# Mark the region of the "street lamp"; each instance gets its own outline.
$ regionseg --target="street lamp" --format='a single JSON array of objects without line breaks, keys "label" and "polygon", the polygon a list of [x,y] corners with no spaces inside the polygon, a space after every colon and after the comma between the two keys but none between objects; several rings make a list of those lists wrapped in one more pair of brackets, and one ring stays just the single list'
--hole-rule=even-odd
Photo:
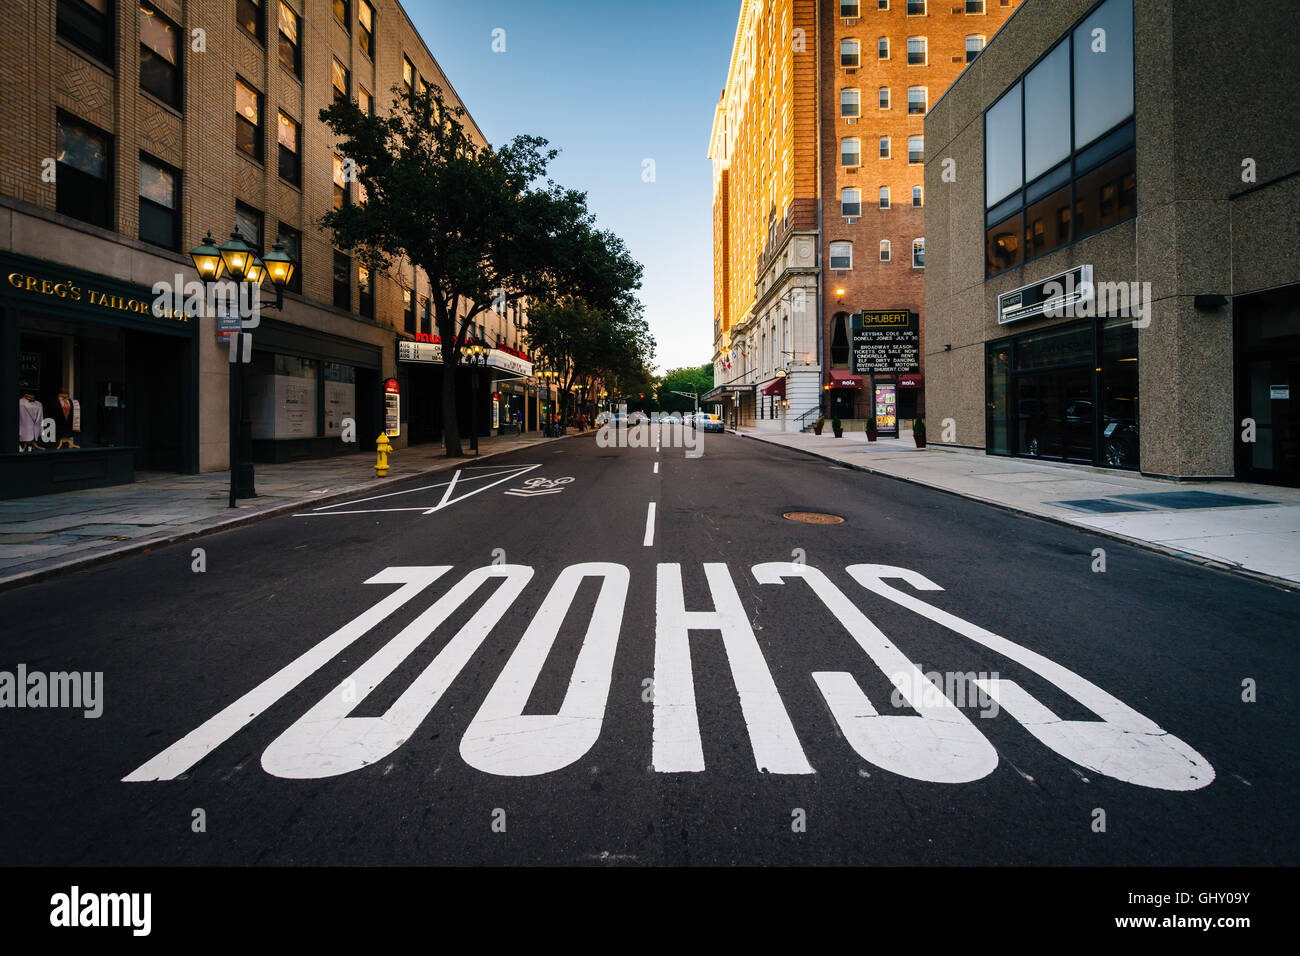
[{"label": "street lamp", "polygon": [[486,366],[489,350],[476,342],[472,344],[466,342],[461,345],[462,360],[471,368],[471,398],[470,402],[471,418],[471,450],[478,454],[477,420],[478,416],[477,394],[478,390],[478,370],[480,366]]},{"label": "street lamp", "polygon": [[[283,308],[283,288],[292,276],[295,265],[278,240],[264,262],[244,239],[237,227],[229,240],[217,247],[209,229],[202,243],[189,253],[201,280],[206,284],[216,283],[225,272],[236,283],[251,282],[256,290],[268,276],[276,291],[276,301],[264,303],[258,299],[256,308]],[[251,404],[248,400],[247,363],[240,360],[241,336],[248,335],[248,352],[251,358],[251,334],[236,330],[230,333],[230,363],[238,368],[230,376],[229,456],[231,477],[228,503],[231,508],[236,507],[237,499],[256,497],[251,434]],[[238,314],[239,297],[235,296],[235,307],[241,328],[246,317]]]}]

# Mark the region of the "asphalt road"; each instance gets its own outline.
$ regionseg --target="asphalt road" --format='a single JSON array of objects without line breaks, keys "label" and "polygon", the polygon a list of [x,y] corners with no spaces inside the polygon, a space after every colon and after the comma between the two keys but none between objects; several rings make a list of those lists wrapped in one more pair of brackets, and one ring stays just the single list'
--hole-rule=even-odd
[{"label": "asphalt road", "polygon": [[[10,865],[347,864],[1297,864],[1297,837],[1297,594],[732,435],[708,435],[699,459],[677,447],[601,448],[590,434],[524,450],[403,486],[396,492],[267,521],[0,594],[0,670],[103,672],[103,716],[53,708],[0,709],[0,862]],[[801,524],[782,517],[793,510],[835,514],[840,524]],[[999,703],[965,694],[971,674],[998,692]],[[920,673],[931,674],[962,707],[940,699]],[[1257,701],[1243,701],[1243,681],[1255,681]]]}]

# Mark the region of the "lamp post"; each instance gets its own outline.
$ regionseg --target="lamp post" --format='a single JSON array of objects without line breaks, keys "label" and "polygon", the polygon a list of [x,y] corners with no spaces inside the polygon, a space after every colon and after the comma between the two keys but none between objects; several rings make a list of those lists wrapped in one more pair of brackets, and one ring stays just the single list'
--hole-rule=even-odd
[{"label": "lamp post", "polygon": [[[276,291],[276,299],[272,302],[257,302],[257,308],[283,309],[283,289],[292,276],[295,265],[278,239],[263,261],[245,240],[237,228],[227,241],[218,246],[209,229],[202,242],[189,253],[202,282],[209,286],[218,282],[225,272],[235,284],[249,282],[257,290],[268,277]],[[228,504],[232,508],[236,507],[237,499],[256,497],[251,444],[251,407],[247,395],[247,360],[240,361],[241,348],[251,359],[251,334],[237,330],[230,333],[231,364],[230,391],[229,449],[231,477]],[[239,296],[235,297],[235,308],[241,328],[246,317],[238,312]],[[249,340],[241,341],[246,334]]]},{"label": "lamp post", "polygon": [[485,366],[488,358],[488,350],[479,343],[470,344],[466,342],[461,345],[461,353],[464,361],[471,368],[471,398],[470,402],[471,420],[471,448],[477,456],[478,450],[477,419],[479,410],[477,403],[478,381],[478,370],[480,366]]}]

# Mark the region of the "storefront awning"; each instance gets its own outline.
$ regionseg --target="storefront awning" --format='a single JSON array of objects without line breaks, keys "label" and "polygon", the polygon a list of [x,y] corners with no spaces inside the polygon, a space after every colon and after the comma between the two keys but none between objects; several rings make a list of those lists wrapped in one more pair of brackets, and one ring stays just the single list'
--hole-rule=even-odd
[{"label": "storefront awning", "polygon": [[919,373],[914,374],[900,374],[898,380],[898,384],[900,388],[919,388],[923,387],[923,375]]},{"label": "storefront awning", "polygon": [[714,402],[729,399],[738,394],[747,392],[752,394],[756,387],[754,384],[734,384],[730,384],[717,386],[700,396],[699,401],[704,402]]},{"label": "storefront awning", "polygon": [[832,370],[829,372],[830,380],[827,387],[834,388],[861,388],[863,384],[862,376],[854,374],[845,370]]},{"label": "storefront awning", "polygon": [[765,387],[761,393],[765,396],[784,396],[786,393],[786,377],[781,377],[774,380]]}]

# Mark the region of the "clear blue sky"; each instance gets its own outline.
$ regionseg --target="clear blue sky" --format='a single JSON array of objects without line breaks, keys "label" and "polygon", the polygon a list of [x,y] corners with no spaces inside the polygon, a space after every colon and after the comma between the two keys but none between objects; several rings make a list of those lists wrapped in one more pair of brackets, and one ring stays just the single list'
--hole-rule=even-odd
[{"label": "clear blue sky", "polygon": [[[725,80],[740,0],[634,2],[622,0],[403,0],[403,5],[476,122],[494,145],[521,133],[542,136],[561,151],[551,170],[555,181],[584,191],[601,226],[619,234],[646,269],[641,296],[657,346],[656,361],[660,369],[708,363],[712,354],[711,165],[706,156],[714,108]],[[505,53],[492,52],[493,29],[505,30]],[[655,161],[655,182],[642,182],[643,159]]]}]

